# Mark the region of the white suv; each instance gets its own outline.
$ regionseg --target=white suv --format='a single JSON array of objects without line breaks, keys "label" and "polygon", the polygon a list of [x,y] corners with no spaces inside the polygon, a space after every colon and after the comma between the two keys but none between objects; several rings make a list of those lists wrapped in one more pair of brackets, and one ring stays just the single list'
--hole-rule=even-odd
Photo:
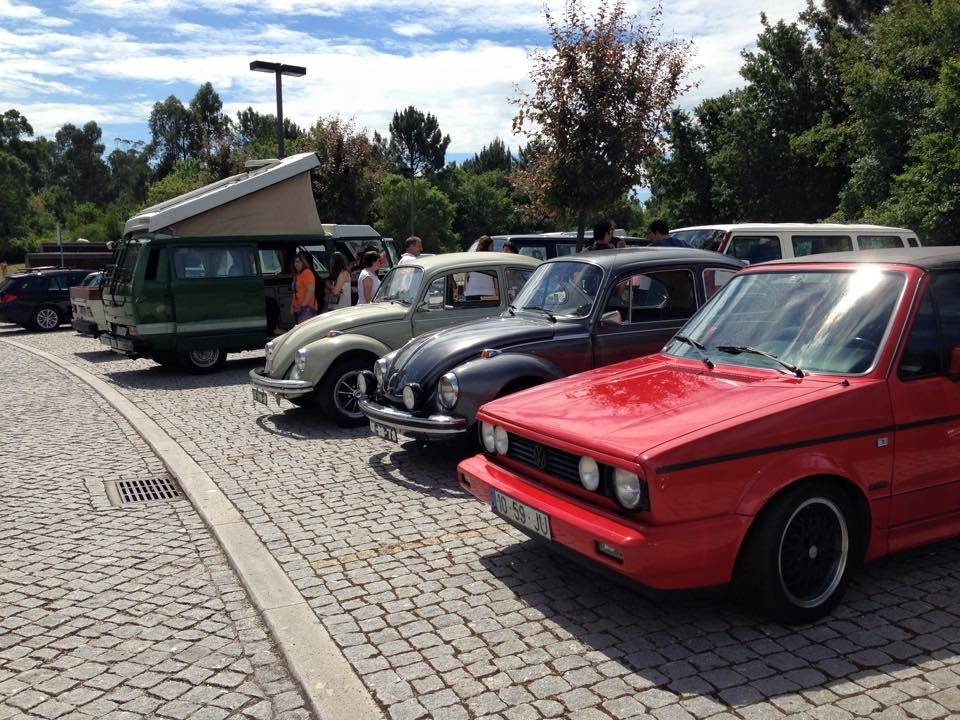
[{"label": "white suv", "polygon": [[832,252],[911,247],[921,246],[916,234],[908,229],[874,225],[850,224],[751,223],[747,224],[720,224],[679,228],[671,231],[672,235],[682,240],[692,247],[716,251],[734,256],[753,264],[785,258]]}]

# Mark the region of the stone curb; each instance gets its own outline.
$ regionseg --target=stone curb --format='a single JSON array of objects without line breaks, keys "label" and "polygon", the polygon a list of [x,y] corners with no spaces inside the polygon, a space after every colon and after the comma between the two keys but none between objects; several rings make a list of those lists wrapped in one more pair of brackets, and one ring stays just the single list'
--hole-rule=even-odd
[{"label": "stone curb", "polygon": [[50,353],[16,341],[0,339],[4,343],[39,357],[82,380],[124,417],[153,450],[180,485],[190,501],[220,544],[254,604],[262,615],[295,678],[299,682],[314,714],[322,720],[381,720],[384,715],[303,597],[247,522],[204,470],[154,421],[117,390],[92,374]]}]

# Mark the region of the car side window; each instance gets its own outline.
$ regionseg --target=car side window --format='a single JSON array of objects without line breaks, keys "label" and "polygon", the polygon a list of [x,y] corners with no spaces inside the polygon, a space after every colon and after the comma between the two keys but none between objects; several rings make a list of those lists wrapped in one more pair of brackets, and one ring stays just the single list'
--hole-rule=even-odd
[{"label": "car side window", "polygon": [[729,254],[753,264],[780,259],[782,256],[779,236],[734,236],[731,241],[731,249]]},{"label": "car side window", "polygon": [[454,276],[460,291],[449,300],[454,307],[495,307],[500,305],[501,299],[499,280],[495,271],[482,271],[472,270],[465,273],[458,273]]},{"label": "car side window", "polygon": [[235,277],[256,277],[256,270],[252,248],[243,247],[179,247],[174,250],[174,265],[177,279],[209,279]]},{"label": "car side window", "polygon": [[521,245],[519,248],[519,254],[525,256],[534,258],[540,260],[547,260],[547,251],[545,246],[541,245]]},{"label": "car side window", "polygon": [[533,270],[525,270],[514,268],[508,268],[505,272],[507,291],[507,297],[509,302],[513,302],[520,290],[533,273]]},{"label": "car side window", "polygon": [[791,237],[795,257],[835,252],[850,251],[854,250],[850,236],[824,236],[803,235]]},{"label": "car side window", "polygon": [[944,357],[948,359],[952,348],[960,346],[960,273],[945,273],[937,276],[932,289],[936,307]]},{"label": "car side window", "polygon": [[447,280],[447,276],[443,275],[435,278],[428,287],[423,301],[427,310],[431,312],[444,310],[447,306],[447,297],[446,292]]},{"label": "car side window", "polygon": [[709,299],[735,275],[737,271],[724,268],[708,268],[703,270],[703,278],[705,293],[705,299]]},{"label": "car side window", "polygon": [[898,375],[901,380],[911,380],[940,374],[942,370],[942,358],[941,345],[930,287],[924,294],[914,319],[898,368]]},{"label": "car side window", "polygon": [[50,275],[48,279],[47,287],[49,291],[65,290],[69,287],[69,283],[67,281],[67,276],[55,275]]},{"label": "car side window", "polygon": [[604,310],[605,316],[614,311],[619,314],[621,325],[689,318],[696,309],[696,299],[692,272],[684,270],[645,274],[637,273],[621,280],[614,286]]}]

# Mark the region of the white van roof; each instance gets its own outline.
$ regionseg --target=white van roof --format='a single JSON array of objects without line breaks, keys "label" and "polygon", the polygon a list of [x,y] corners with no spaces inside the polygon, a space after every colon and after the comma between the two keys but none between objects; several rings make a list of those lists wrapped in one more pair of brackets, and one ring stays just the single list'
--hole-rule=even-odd
[{"label": "white van roof", "polygon": [[323,232],[310,189],[310,171],[321,163],[315,152],[306,152],[282,159],[256,161],[248,164],[249,170],[202,187],[142,210],[128,220],[124,228],[124,236],[140,233],[163,231],[178,235],[208,235],[319,234]]},{"label": "white van roof", "polygon": [[781,231],[792,232],[816,232],[897,233],[915,237],[916,233],[910,229],[868,224],[807,223],[741,223],[729,224],[719,223],[715,224],[672,228],[671,232],[699,230],[710,230],[752,232],[777,232]]}]

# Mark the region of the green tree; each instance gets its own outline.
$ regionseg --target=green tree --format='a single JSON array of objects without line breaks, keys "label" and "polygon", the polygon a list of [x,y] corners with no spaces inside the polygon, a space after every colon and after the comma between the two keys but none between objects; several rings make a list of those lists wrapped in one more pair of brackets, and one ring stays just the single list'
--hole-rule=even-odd
[{"label": "green tree", "polygon": [[[262,114],[249,107],[244,110],[238,111],[235,126],[236,140],[241,147],[268,145],[272,144],[274,156],[276,152],[276,116],[272,114]],[[285,116],[284,121],[284,141],[292,141],[301,137],[305,131]]]},{"label": "green tree", "polygon": [[177,161],[196,156],[198,151],[197,136],[193,126],[193,117],[189,111],[176,96],[170,95],[165,101],[155,103],[149,117],[148,124],[152,139],[151,143],[157,163],[156,170],[158,177],[163,177],[172,170]]},{"label": "green tree", "polygon": [[576,216],[579,249],[589,216],[619,201],[644,179],[644,162],[656,153],[660,133],[672,105],[691,86],[685,81],[691,50],[689,43],[664,38],[661,26],[661,6],[655,3],[648,21],[627,13],[624,0],[602,0],[593,16],[584,11],[582,0],[566,0],[565,11],[559,19],[547,14],[553,50],[533,53],[532,92],[517,98],[518,113],[514,120],[514,129],[540,141],[545,148],[532,168],[524,171],[531,178],[525,187],[529,193],[539,192],[554,210],[568,209]]},{"label": "green tree", "polygon": [[202,165],[215,180],[230,175],[231,166],[230,155],[233,141],[231,120],[222,112],[223,102],[209,81],[201,85],[188,106],[198,155]]},{"label": "green tree", "polygon": [[451,137],[442,134],[437,118],[431,114],[425,114],[413,106],[408,106],[405,110],[395,112],[390,124],[390,140],[387,152],[396,172],[409,179],[409,234],[414,234],[416,230],[416,205],[417,193],[414,188],[416,178],[426,175],[431,175],[444,167],[445,155]]},{"label": "green tree", "polygon": [[195,158],[189,158],[176,162],[171,172],[150,185],[147,192],[147,204],[151,206],[165,201],[182,194],[198,188],[205,184],[199,163]]},{"label": "green tree", "polygon": [[27,222],[30,196],[29,189],[29,168],[24,162],[11,153],[0,149],[0,253],[8,253],[12,239],[28,234],[29,230]]},{"label": "green tree", "polygon": [[130,213],[146,201],[147,187],[153,173],[149,164],[149,153],[143,142],[119,140],[118,145],[108,156],[107,161],[110,171],[110,195],[120,208]]},{"label": "green tree", "polygon": [[515,223],[513,208],[514,202],[510,192],[511,188],[503,171],[493,170],[478,174],[458,168],[454,172],[452,200],[455,206],[454,231],[461,239],[464,244],[468,244],[483,234],[503,234],[513,230]]},{"label": "green tree", "polygon": [[512,170],[515,161],[510,150],[498,136],[490,144],[483,147],[479,153],[475,154],[473,158],[465,160],[461,165],[463,170],[478,174],[493,171],[508,173]]},{"label": "green tree", "polygon": [[[418,211],[419,235],[423,241],[425,251],[432,253],[459,250],[459,240],[452,228],[455,210],[449,199],[425,178],[415,179],[414,189]],[[385,237],[404,238],[408,219],[409,185],[404,177],[392,173],[386,175],[374,205],[378,217],[374,227]]]},{"label": "green tree", "polygon": [[704,135],[703,127],[684,111],[677,109],[672,112],[665,128],[667,152],[650,159],[647,164],[647,172],[651,197],[647,204],[656,215],[666,220],[670,226],[676,226],[714,222],[716,218],[711,196],[712,179],[708,161],[708,150]]},{"label": "green tree", "polygon": [[102,157],[105,148],[101,141],[102,131],[96,122],[89,121],[81,129],[67,122],[55,135],[56,148],[55,171],[56,183],[64,188],[69,198],[70,204],[87,202],[101,203],[107,198],[109,174],[108,168]]}]

